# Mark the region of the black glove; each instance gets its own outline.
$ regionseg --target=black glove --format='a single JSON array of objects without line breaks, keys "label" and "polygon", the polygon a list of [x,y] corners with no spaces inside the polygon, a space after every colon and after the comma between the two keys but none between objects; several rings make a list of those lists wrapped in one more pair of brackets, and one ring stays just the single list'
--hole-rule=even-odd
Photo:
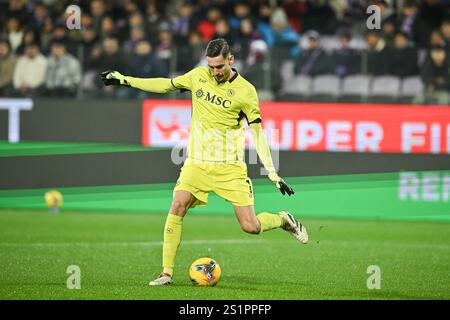
[{"label": "black glove", "polygon": [[286,193],[290,196],[294,194],[295,193],[293,189],[289,186],[282,180],[276,183],[276,184],[282,194],[285,195]]},{"label": "black glove", "polygon": [[125,76],[120,73],[121,72],[108,70],[101,73],[101,78],[105,86],[114,85],[119,85],[126,86],[130,87],[131,86],[128,81],[128,77]]},{"label": "black glove", "polygon": [[286,182],[275,173],[277,172],[272,172],[268,174],[269,178],[272,182],[273,182],[283,195],[284,195],[287,193],[289,196],[294,194],[295,193],[293,189],[285,183]]}]

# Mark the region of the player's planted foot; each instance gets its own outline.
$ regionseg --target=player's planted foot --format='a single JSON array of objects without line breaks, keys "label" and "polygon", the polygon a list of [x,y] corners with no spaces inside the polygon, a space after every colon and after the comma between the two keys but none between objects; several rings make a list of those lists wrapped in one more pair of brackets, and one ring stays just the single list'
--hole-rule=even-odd
[{"label": "player's planted foot", "polygon": [[154,280],[149,283],[150,286],[155,286],[168,285],[172,284],[172,279],[171,275],[165,273],[161,273],[158,278]]},{"label": "player's planted foot", "polygon": [[300,222],[296,220],[292,214],[286,211],[282,211],[278,213],[283,219],[284,223],[283,224],[282,229],[285,230],[295,237],[296,239],[304,244],[307,244],[308,240],[308,235],[305,226],[300,223]]}]

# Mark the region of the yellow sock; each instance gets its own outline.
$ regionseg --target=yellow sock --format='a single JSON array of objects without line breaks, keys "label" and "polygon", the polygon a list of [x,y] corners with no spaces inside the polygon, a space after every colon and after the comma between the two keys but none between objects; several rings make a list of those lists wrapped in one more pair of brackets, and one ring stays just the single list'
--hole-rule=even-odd
[{"label": "yellow sock", "polygon": [[182,229],[182,223],[183,217],[182,217],[169,213],[167,217],[164,229],[163,255],[163,272],[168,274],[173,275],[173,270],[178,247],[181,241]]},{"label": "yellow sock", "polygon": [[282,217],[277,214],[271,214],[266,212],[262,212],[256,216],[259,221],[261,226],[261,230],[260,233],[277,228],[281,227],[283,223],[283,221]]}]

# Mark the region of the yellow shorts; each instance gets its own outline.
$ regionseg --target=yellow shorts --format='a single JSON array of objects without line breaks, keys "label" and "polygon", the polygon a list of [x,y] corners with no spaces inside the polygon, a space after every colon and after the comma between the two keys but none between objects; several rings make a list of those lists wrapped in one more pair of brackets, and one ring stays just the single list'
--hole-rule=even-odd
[{"label": "yellow shorts", "polygon": [[247,167],[245,163],[225,163],[203,162],[195,161],[187,159],[181,170],[179,178],[173,191],[183,190],[190,192],[197,199],[191,207],[207,204],[209,192],[214,192],[218,195],[236,206],[248,206],[254,204],[253,189],[252,183],[250,179],[247,175]]}]

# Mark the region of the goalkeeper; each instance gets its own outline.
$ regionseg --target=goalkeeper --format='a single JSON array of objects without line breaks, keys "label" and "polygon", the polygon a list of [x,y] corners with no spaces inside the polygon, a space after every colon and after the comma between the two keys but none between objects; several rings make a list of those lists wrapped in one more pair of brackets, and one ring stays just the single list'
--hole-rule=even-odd
[{"label": "goalkeeper", "polygon": [[268,174],[269,178],[284,195],[293,195],[294,191],[277,173],[274,167],[266,137],[262,129],[258,98],[254,86],[242,77],[231,65],[234,61],[234,57],[230,52],[229,46],[224,39],[216,39],[209,42],[206,50],[207,66],[198,67],[183,75],[171,79],[165,78],[135,78],[123,75],[116,71],[106,71],[100,74],[105,85],[121,85],[151,92],[164,93],[176,90],[188,90],[192,92],[192,113],[187,158],[182,168],[174,189],[172,203],[165,223],[163,249],[163,272],[149,285],[171,285],[177,251],[181,240],[183,219],[189,209],[199,205],[207,205],[208,193],[213,192],[232,203],[236,217],[242,229],[247,233],[256,234],[277,228],[283,228],[302,243],[308,243],[308,235],[304,226],[296,220],[292,214],[284,210],[275,214],[264,212],[255,215],[252,183],[247,174],[247,167],[244,161],[244,151],[245,141],[243,119],[246,118],[254,138],[256,150]]}]

